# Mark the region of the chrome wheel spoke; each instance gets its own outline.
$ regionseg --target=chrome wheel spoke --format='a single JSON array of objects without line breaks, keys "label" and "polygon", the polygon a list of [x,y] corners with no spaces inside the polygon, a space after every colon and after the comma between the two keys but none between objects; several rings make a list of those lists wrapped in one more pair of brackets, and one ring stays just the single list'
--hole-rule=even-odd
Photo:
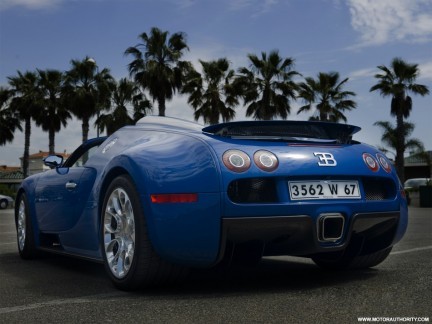
[{"label": "chrome wheel spoke", "polygon": [[135,229],[134,214],[132,205],[128,195],[123,189],[117,188],[109,196],[104,216],[104,245],[105,253],[110,271],[116,277],[120,279],[126,276],[131,266],[133,260],[135,247]]},{"label": "chrome wheel spoke", "polygon": [[26,219],[25,204],[23,200],[21,200],[18,211],[17,228],[17,232],[19,248],[21,251],[23,250],[25,245],[26,231]]}]

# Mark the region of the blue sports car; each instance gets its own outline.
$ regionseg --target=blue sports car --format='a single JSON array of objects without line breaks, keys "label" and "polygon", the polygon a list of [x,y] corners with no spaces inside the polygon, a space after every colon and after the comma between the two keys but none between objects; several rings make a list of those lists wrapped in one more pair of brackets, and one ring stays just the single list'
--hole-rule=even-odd
[{"label": "blue sports car", "polygon": [[311,258],[319,267],[335,269],[372,267],[382,262],[405,233],[408,219],[407,204],[403,188],[390,161],[373,147],[354,141],[352,136],[361,129],[352,125],[318,122],[284,121],[246,121],[225,123],[204,127],[194,123],[173,118],[147,116],[134,125],[122,128],[109,137],[92,139],[84,143],[65,161],[60,156],[50,156],[44,160],[51,170],[26,178],[18,191],[15,210],[19,254],[26,260],[46,251],[103,262],[110,278],[118,288],[128,290],[159,284],[178,278],[189,268],[208,268],[234,261],[258,261],[263,256],[287,255]]}]

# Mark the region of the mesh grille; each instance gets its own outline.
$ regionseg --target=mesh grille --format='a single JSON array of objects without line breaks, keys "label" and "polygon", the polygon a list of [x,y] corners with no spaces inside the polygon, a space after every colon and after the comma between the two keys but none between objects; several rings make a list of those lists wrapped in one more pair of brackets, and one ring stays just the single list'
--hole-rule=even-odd
[{"label": "mesh grille", "polygon": [[365,200],[382,200],[393,199],[396,195],[396,189],[395,185],[392,181],[387,179],[370,178],[366,178],[362,180],[365,193]]},{"label": "mesh grille", "polygon": [[226,135],[235,136],[278,136],[285,137],[283,136],[304,137],[310,137],[324,139],[328,139],[330,138],[325,129],[312,125],[304,126],[306,125],[291,125],[288,127],[282,125],[278,125],[270,127],[265,125],[257,125],[252,127],[245,127],[239,126],[228,129],[224,129]]},{"label": "mesh grille", "polygon": [[[276,181],[271,178],[251,178],[247,179],[240,179],[231,182],[228,187],[227,193],[230,200],[235,203],[274,203],[279,202],[276,186]],[[375,201],[390,200],[395,198],[397,193],[397,188],[395,184],[391,179],[373,178],[366,177],[361,179],[363,186],[365,198],[368,201]]]},{"label": "mesh grille", "polygon": [[251,179],[241,179],[231,182],[228,188],[228,196],[230,200],[236,203],[272,203],[278,201],[275,181],[273,179],[263,178],[255,178]]}]

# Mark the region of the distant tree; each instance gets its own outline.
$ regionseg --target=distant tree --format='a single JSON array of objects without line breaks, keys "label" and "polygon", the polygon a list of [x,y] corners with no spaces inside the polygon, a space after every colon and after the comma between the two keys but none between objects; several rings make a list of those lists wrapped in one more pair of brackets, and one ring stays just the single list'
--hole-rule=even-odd
[{"label": "distant tree", "polygon": [[24,178],[28,176],[29,156],[31,129],[31,120],[37,115],[41,109],[41,93],[38,87],[38,77],[37,73],[28,71],[24,73],[18,71],[16,76],[8,77],[11,93],[11,100],[9,106],[11,110],[18,114],[20,120],[24,122],[24,132],[25,136],[23,162],[23,172]]},{"label": "distant tree", "polygon": [[12,142],[14,138],[14,134],[17,129],[22,131],[22,128],[20,124],[20,120],[18,114],[9,107],[10,100],[13,93],[8,89],[0,86],[0,146],[2,146],[9,142]]},{"label": "distant tree", "polygon": [[111,92],[115,83],[113,78],[110,73],[109,69],[104,68],[100,72],[94,60],[86,56],[83,60],[71,60],[71,70],[66,72],[65,79],[64,95],[66,100],[68,109],[82,122],[82,142],[88,140],[89,126],[89,122],[92,117],[99,115],[102,110],[106,110],[110,108],[110,102]]},{"label": "distant tree", "polygon": [[[102,114],[96,122],[102,132],[106,130],[108,136],[110,135],[120,128],[127,125],[132,125],[147,114],[147,111],[151,110],[151,103],[148,101],[135,83],[123,78],[117,83],[112,95],[112,101],[113,109],[107,114]],[[128,110],[133,108],[133,114],[131,117]]]},{"label": "distant tree", "polygon": [[35,116],[35,121],[37,126],[41,126],[42,130],[48,132],[49,136],[49,154],[55,154],[55,133],[59,132],[62,126],[67,127],[67,120],[71,119],[71,115],[67,109],[63,98],[64,86],[64,78],[62,72],[55,70],[38,70],[39,77],[38,80],[38,87],[41,94],[41,108]]},{"label": "distant tree", "polygon": [[[378,121],[373,124],[379,127],[382,129],[383,133],[381,140],[385,145],[384,147],[380,147],[380,151],[381,150],[386,153],[391,152],[394,154],[398,146],[397,129],[391,122],[385,121]],[[419,139],[415,138],[409,138],[413,131],[415,127],[413,123],[404,122],[404,139],[403,148],[404,152],[408,150],[416,152],[423,152],[425,149],[423,143]]]},{"label": "distant tree", "polygon": [[355,102],[349,98],[356,95],[354,92],[348,91],[343,91],[343,87],[348,80],[348,77],[341,81],[339,78],[339,73],[335,72],[325,73],[320,72],[316,80],[310,77],[305,78],[305,82],[300,83],[299,86],[298,97],[303,99],[306,105],[300,107],[298,114],[302,112],[309,111],[314,108],[316,109],[316,114],[310,118],[312,120],[338,122],[342,121],[346,122],[347,118],[342,112],[353,109],[357,106]]},{"label": "distant tree", "polygon": [[185,38],[185,34],[181,33],[174,33],[168,39],[168,32],[153,27],[148,34],[144,32],[139,37],[142,42],[135,46],[127,48],[124,55],[130,55],[134,58],[128,66],[130,75],[134,78],[135,82],[140,85],[143,89],[148,90],[150,95],[158,104],[159,116],[165,116],[166,104],[166,100],[171,100],[175,92],[181,89],[184,77],[191,66],[190,62],[181,60],[185,50],[189,50]]},{"label": "distant tree", "polygon": [[295,76],[300,74],[293,70],[294,62],[293,58],[287,58],[283,59],[275,49],[268,54],[264,52],[261,53],[261,58],[253,54],[247,54],[250,61],[250,68],[242,67],[238,70],[239,74],[235,83],[236,88],[241,91],[245,106],[247,104],[246,116],[252,116],[256,119],[261,120],[270,120],[278,117],[286,119],[291,109],[289,100],[296,98],[297,84],[291,79]]},{"label": "distant tree", "polygon": [[376,74],[374,78],[378,79],[378,83],[371,87],[370,91],[379,91],[383,97],[391,97],[391,115],[396,117],[396,136],[397,140],[396,147],[396,155],[395,164],[398,175],[401,181],[405,180],[404,169],[405,135],[406,133],[404,119],[408,117],[412,109],[412,100],[408,93],[424,96],[429,95],[429,90],[427,86],[415,83],[419,73],[418,64],[409,64],[399,58],[394,58],[391,63],[391,67],[381,66],[377,66],[381,73]]},{"label": "distant tree", "polygon": [[218,124],[220,116],[224,122],[232,120],[235,115],[234,107],[238,105],[239,101],[234,89],[233,82],[235,74],[234,70],[230,69],[230,64],[226,58],[222,58],[217,60],[207,62],[200,60],[203,72],[201,74],[194,70],[189,73],[183,88],[181,92],[190,94],[187,102],[195,109],[194,117],[197,121],[201,116],[205,123]]}]

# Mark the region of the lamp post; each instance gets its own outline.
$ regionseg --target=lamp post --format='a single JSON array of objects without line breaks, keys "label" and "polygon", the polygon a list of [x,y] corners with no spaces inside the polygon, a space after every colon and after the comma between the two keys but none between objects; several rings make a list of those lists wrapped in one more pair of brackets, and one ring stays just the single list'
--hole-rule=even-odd
[{"label": "lamp post", "polygon": [[[99,73],[97,64],[95,60],[95,59],[91,58],[87,58],[86,62],[87,62],[95,66],[96,74],[97,75]],[[99,124],[97,124],[97,137],[101,136],[100,135],[100,131]],[[97,120],[98,122],[100,115],[100,111],[98,106],[97,108]]]}]

